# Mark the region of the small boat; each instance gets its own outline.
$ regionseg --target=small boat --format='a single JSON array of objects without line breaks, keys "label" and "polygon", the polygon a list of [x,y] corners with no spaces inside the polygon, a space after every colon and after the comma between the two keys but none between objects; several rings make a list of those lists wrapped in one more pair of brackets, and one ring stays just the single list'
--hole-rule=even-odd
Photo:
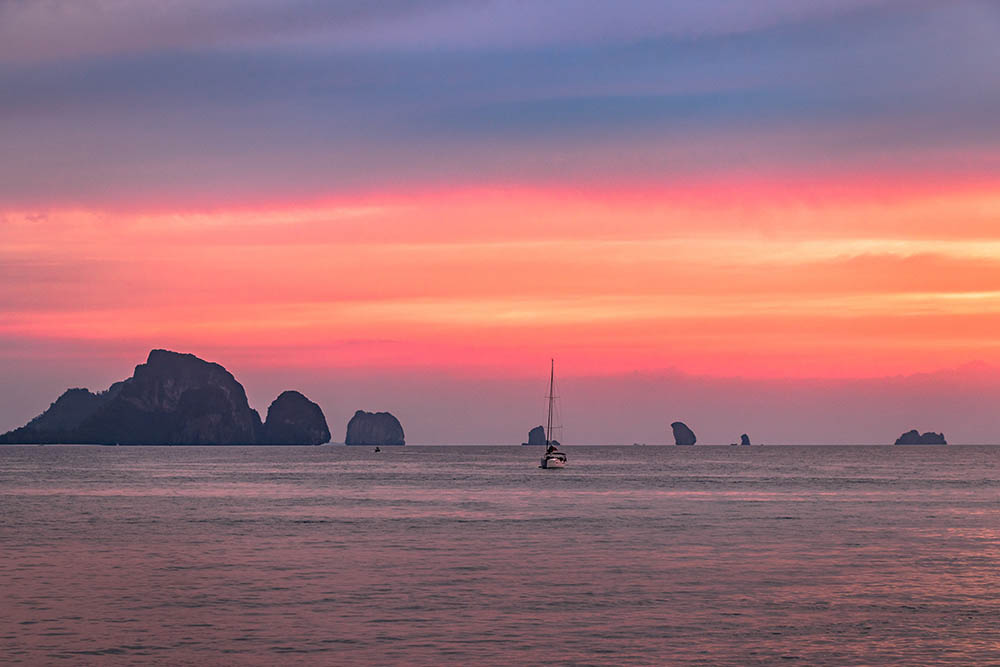
[{"label": "small boat", "polygon": [[565,454],[557,449],[551,444],[550,447],[543,456],[539,467],[545,469],[553,469],[566,467],[567,459]]},{"label": "small boat", "polygon": [[567,457],[564,452],[559,451],[559,442],[553,439],[553,430],[554,402],[555,398],[554,391],[554,360],[551,360],[550,381],[548,397],[548,413],[545,444],[547,449],[541,458],[539,467],[543,469],[556,469],[565,467],[567,461]]}]

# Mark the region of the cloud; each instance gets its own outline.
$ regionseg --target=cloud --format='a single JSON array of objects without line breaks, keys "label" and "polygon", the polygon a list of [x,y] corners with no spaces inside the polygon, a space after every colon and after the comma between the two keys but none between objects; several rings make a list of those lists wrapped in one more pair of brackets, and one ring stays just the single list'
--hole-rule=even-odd
[{"label": "cloud", "polygon": [[544,2],[522,2],[506,0],[332,0],[324,3],[313,0],[219,0],[211,3],[183,0],[155,4],[135,0],[5,0],[0,3],[0,61],[54,60],[109,54],[259,45],[313,45],[333,42],[351,48],[419,50],[525,48],[553,45],[629,42],[656,36],[693,37],[746,32],[791,22],[819,21],[845,13],[888,4],[888,0],[842,0],[835,6],[821,0],[757,0],[752,5],[725,0],[673,1],[627,0],[610,4],[601,0],[548,0]]},{"label": "cloud", "polygon": [[386,21],[402,21],[457,4],[458,0],[337,0],[326,2],[311,0],[220,0],[207,3],[193,0],[150,3],[139,0],[5,0],[0,3],[0,62],[56,61],[87,57],[260,44],[286,36],[307,35],[322,31],[335,35],[358,30]]},{"label": "cloud", "polygon": [[[860,3],[847,13],[821,12],[813,2],[804,20],[790,3],[775,3],[775,20],[750,31],[704,30],[697,38],[654,31],[635,40],[611,40],[596,34],[573,41],[470,49],[345,47],[338,39],[282,46],[254,39],[227,48],[155,46],[140,53],[19,63],[11,57],[0,68],[0,149],[11,158],[0,165],[0,199],[26,202],[53,199],[87,202],[129,198],[232,199],[267,192],[278,196],[384,187],[391,183],[648,181],[729,172],[788,174],[804,169],[846,172],[873,165],[885,170],[944,172],[995,169],[1000,94],[990,65],[1000,57],[982,7],[965,3],[928,7],[919,3]],[[427,20],[465,11],[509,13],[514,5],[529,16],[538,3],[478,4],[467,10],[433,3],[417,8]],[[132,25],[153,6],[124,3],[101,10],[128,23],[128,33],[156,42],[156,20],[147,31]],[[243,10],[227,3],[203,20],[268,25],[253,12],[278,10],[258,2]],[[652,3],[637,8],[638,16],[670,10],[694,24],[711,26],[721,11],[690,14]],[[415,20],[409,11],[390,3],[356,18],[375,22]],[[594,3],[572,17],[596,29],[609,20]],[[32,43],[60,42],[41,21],[24,31]],[[301,9],[355,19],[349,4],[322,11],[319,3]],[[23,5],[25,13],[55,10],[43,3]],[[189,3],[166,10],[188,18]],[[351,22],[352,36],[368,29]],[[449,28],[462,34],[461,20]]]},{"label": "cloud", "polygon": [[[335,378],[360,365],[384,375],[361,396],[346,381],[337,389],[361,404],[405,372],[413,372],[411,417],[433,439],[433,389],[449,383],[419,380],[430,372],[467,378],[442,390],[467,397],[486,380],[527,374],[556,352],[576,374],[614,375],[635,367],[660,372],[651,419],[625,441],[659,437],[663,405],[708,424],[715,414],[689,397],[724,395],[725,427],[707,435],[728,441],[747,428],[764,440],[803,438],[822,416],[824,403],[871,397],[866,420],[890,403],[898,416],[882,439],[912,426],[950,430],[970,412],[935,393],[957,421],[916,422],[934,403],[906,412],[905,399],[875,400],[886,387],[818,388],[797,419],[769,428],[805,384],[764,385],[771,375],[830,377],[938,368],[975,359],[1000,360],[995,333],[1000,324],[996,176],[1000,167],[1000,91],[995,84],[1000,50],[997,3],[852,0],[459,2],[435,0],[150,3],[120,0],[0,1],[0,376],[28,373],[31,354],[57,380],[42,405],[86,373],[62,376],[65,359],[89,370],[110,357],[124,364],[116,380],[152,346],[233,354],[248,366],[316,368]],[[487,423],[517,424],[519,412],[486,415],[521,389],[499,391],[478,420],[470,418],[440,437],[519,441]],[[594,438],[613,439],[613,390],[594,391],[575,421]],[[757,380],[720,382],[662,375],[673,366],[701,375],[742,374]],[[966,438],[979,438],[995,418],[972,415]],[[763,386],[771,401],[756,412],[740,411]]]}]

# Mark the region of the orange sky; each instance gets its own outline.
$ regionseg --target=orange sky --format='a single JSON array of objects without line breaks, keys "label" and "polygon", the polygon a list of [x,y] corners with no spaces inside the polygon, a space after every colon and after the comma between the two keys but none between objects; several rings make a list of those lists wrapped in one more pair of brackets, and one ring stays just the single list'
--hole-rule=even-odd
[{"label": "orange sky", "polygon": [[101,389],[126,376],[154,347],[194,353],[232,369],[261,411],[281,389],[302,388],[325,409],[333,429],[356,409],[390,409],[402,416],[415,442],[519,442],[536,419],[533,404],[520,402],[554,357],[567,386],[567,420],[581,429],[569,439],[661,442],[670,422],[690,415],[698,432],[727,443],[752,426],[764,441],[883,442],[910,428],[945,430],[969,442],[1000,442],[999,386],[984,393],[972,379],[1000,366],[1000,112],[998,15],[993,3],[766,0],[751,3],[658,1],[474,3],[123,2],[90,11],[78,0],[0,4],[0,388],[0,430],[22,425],[70,385]]},{"label": "orange sky", "polygon": [[754,377],[863,377],[941,369],[972,361],[1000,362],[1000,187],[990,182],[856,180],[852,182],[712,184],[700,187],[589,190],[499,187],[373,193],[336,199],[202,210],[172,210],[168,204],[123,210],[71,209],[1,211],[0,260],[20,279],[3,282],[1,336],[9,340],[117,342],[131,349],[164,346],[187,350],[224,350],[263,366],[438,368],[471,375],[530,376],[552,354],[576,375],[676,368],[694,374]]}]

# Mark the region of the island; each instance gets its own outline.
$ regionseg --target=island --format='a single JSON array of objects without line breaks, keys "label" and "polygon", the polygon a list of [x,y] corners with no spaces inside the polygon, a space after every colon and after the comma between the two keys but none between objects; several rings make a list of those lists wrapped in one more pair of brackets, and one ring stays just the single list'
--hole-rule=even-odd
[{"label": "island", "polygon": [[544,446],[546,440],[544,426],[537,426],[529,430],[527,442],[522,443],[523,446]]},{"label": "island", "polygon": [[0,444],[97,444],[152,445],[321,444],[330,438],[321,409],[298,392],[285,392],[272,405],[266,422],[262,422],[258,412],[250,407],[243,386],[221,365],[203,360],[193,355],[154,348],[149,354],[146,363],[136,366],[131,378],[112,384],[106,391],[94,393],[82,388],[68,389],[45,411],[25,425],[0,436]]},{"label": "island", "polygon": [[695,445],[697,439],[695,434],[684,422],[676,421],[671,424],[675,445],[682,446],[690,446]]},{"label": "island", "polygon": [[927,432],[921,434],[914,428],[902,434],[895,442],[894,445],[948,445],[943,433]]},{"label": "island", "polygon": [[398,419],[389,412],[368,412],[359,409],[348,423],[345,441],[345,445],[392,446],[400,446],[405,445],[404,432]]},{"label": "island", "polygon": [[263,425],[262,444],[280,444],[297,443],[311,445],[323,444],[330,441],[331,435],[324,415],[319,405],[311,401],[298,391],[288,390],[278,396],[268,408],[267,417]]}]

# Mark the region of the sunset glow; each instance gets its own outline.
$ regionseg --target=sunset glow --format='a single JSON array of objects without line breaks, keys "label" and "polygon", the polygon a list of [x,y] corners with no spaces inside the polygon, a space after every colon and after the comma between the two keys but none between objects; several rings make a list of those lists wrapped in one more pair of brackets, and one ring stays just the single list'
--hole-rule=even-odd
[{"label": "sunset glow", "polygon": [[767,197],[737,186],[734,196],[710,191],[582,191],[505,188],[407,194],[369,194],[359,199],[257,208],[141,212],[58,209],[37,213],[6,211],[2,242],[4,265],[17,268],[24,281],[4,283],[5,316],[0,331],[8,340],[127,342],[130,348],[150,347],[165,339],[180,347],[205,347],[247,355],[266,350],[267,364],[338,367],[362,364],[444,367],[469,373],[533,374],[547,353],[557,354],[581,374],[681,368],[699,374],[759,376],[862,376],[931,370],[976,360],[1000,363],[1000,339],[993,332],[1000,321],[1000,231],[988,232],[1000,209],[1000,188],[982,184],[879,193],[865,188],[830,188],[802,196],[793,190]]},{"label": "sunset glow", "polygon": [[997,501],[1000,490],[1000,0],[0,0],[0,582],[0,656],[21,664],[640,665],[1000,665]]},{"label": "sunset glow", "polygon": [[589,2],[555,21],[565,30],[536,30],[561,4],[475,10],[432,1],[394,9],[299,7],[287,15],[225,3],[205,12],[183,1],[154,14],[126,2],[100,20],[57,2],[0,6],[0,84],[9,103],[0,108],[0,368],[11,378],[44,366],[48,379],[4,408],[4,427],[24,422],[69,383],[95,385],[122,376],[154,346],[189,351],[272,379],[298,368],[328,400],[355,401],[343,384],[324,386],[322,377],[364,373],[385,379],[405,374],[472,386],[536,379],[553,356],[569,378],[620,377],[634,373],[745,380],[834,381],[946,372],[971,364],[1000,365],[1000,98],[995,79],[997,13],[984,2],[932,7],[858,0],[839,4],[766,0],[750,14],[716,3],[634,3],[626,21]]}]

